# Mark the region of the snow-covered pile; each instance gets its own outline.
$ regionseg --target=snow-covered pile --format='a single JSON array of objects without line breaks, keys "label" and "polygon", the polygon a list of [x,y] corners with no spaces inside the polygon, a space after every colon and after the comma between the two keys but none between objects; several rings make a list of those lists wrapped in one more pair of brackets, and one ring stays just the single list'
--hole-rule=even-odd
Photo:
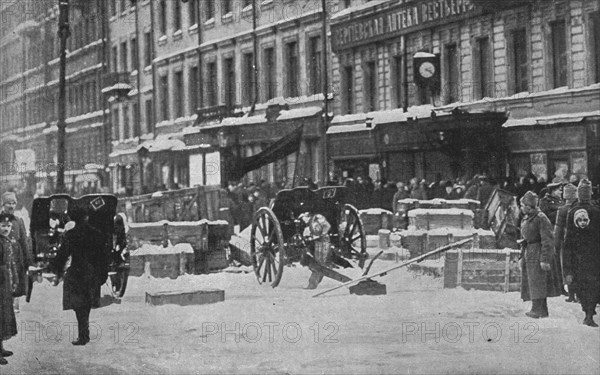
[{"label": "snow-covered pile", "polygon": [[458,216],[463,215],[465,216],[474,217],[473,211],[467,209],[451,208],[441,209],[437,209],[433,208],[429,209],[418,208],[408,212],[408,217],[413,217],[429,215],[453,215]]}]

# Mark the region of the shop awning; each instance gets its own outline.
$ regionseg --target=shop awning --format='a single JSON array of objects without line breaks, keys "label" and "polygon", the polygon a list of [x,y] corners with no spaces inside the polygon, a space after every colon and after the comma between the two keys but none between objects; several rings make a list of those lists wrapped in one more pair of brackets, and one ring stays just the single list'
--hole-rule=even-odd
[{"label": "shop awning", "polygon": [[503,125],[504,128],[509,128],[533,126],[545,126],[559,124],[572,124],[581,122],[586,119],[600,119],[600,110],[595,111],[561,114],[549,116],[537,117],[532,117],[517,119],[509,118]]}]

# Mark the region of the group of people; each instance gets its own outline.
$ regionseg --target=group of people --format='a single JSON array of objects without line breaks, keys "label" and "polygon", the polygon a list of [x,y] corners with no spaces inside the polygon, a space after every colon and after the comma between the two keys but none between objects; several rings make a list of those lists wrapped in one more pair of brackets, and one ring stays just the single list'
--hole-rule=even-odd
[{"label": "group of people", "polygon": [[[75,224],[73,229],[64,232],[60,247],[55,258],[47,265],[50,271],[64,279],[63,288],[63,310],[75,310],[78,323],[78,338],[71,343],[74,345],[86,345],[89,341],[89,317],[91,308],[100,306],[100,288],[108,276],[108,258],[105,252],[106,244],[110,239],[89,224],[86,209],[79,207],[73,207],[69,209],[69,218]],[[27,293],[29,267],[34,265],[34,257],[23,219],[15,215],[17,204],[17,195],[13,192],[6,192],[2,194],[2,209],[0,213],[0,366],[8,363],[6,358],[11,356],[14,352],[4,349],[3,342],[17,335],[16,312],[19,312],[19,299]],[[63,270],[69,257],[71,262],[63,278]]]},{"label": "group of people", "polygon": [[[600,208],[592,200],[592,187],[589,180],[583,178],[578,185],[555,183],[546,185],[545,194],[541,199],[534,191],[527,191],[520,199],[520,204],[523,215],[521,222],[522,250],[521,265],[522,275],[521,296],[524,301],[532,301],[531,308],[525,315],[532,318],[544,318],[549,316],[547,298],[560,296],[562,294],[568,294],[567,302],[579,302],[585,315],[583,324],[593,327],[599,327],[592,317],[596,314],[596,307],[600,302]],[[562,288],[566,283],[568,292]]]}]

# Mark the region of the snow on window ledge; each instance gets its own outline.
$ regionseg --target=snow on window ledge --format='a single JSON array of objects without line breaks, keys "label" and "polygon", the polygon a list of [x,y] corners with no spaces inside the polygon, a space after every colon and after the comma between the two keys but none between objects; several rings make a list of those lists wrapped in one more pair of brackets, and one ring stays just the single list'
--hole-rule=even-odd
[{"label": "snow on window ledge", "polygon": [[182,30],[180,29],[176,31],[173,34],[173,38],[176,39],[181,39],[182,37]]}]

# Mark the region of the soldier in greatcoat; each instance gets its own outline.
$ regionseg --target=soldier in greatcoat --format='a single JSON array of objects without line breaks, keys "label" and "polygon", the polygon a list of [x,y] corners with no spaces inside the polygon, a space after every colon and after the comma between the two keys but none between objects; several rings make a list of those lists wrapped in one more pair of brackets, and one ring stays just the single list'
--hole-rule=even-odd
[{"label": "soldier in greatcoat", "polygon": [[12,259],[13,249],[13,244],[9,236],[12,227],[13,215],[2,212],[0,215],[0,365],[8,364],[6,358],[14,353],[3,348],[3,341],[10,339],[17,334],[17,328],[14,310],[12,293],[16,286],[16,280],[13,276],[16,270],[14,262]]},{"label": "soldier in greatcoat", "polygon": [[12,224],[12,229],[9,235],[9,239],[14,243],[14,259],[17,269],[17,275],[14,276],[17,281],[17,287],[14,293],[14,301],[16,312],[19,308],[19,297],[26,295],[28,282],[27,272],[28,268],[33,262],[33,257],[27,235],[25,225],[23,219],[14,215],[17,204],[17,195],[13,192],[6,192],[2,194],[2,212],[9,214],[13,217]]},{"label": "soldier in greatcoat", "polygon": [[[556,222],[554,228],[555,251],[560,260],[563,278],[563,284],[566,284],[564,269],[564,242],[567,223],[567,216],[569,211],[576,202],[577,200],[577,187],[570,182],[563,187],[563,195],[564,203],[558,210],[556,216]],[[576,288],[574,283],[571,283],[568,287],[568,297],[565,302],[579,302],[576,295]]]},{"label": "soldier in greatcoat", "polygon": [[63,240],[55,258],[51,262],[50,267],[52,271],[59,275],[66,264],[67,260],[71,255],[71,263],[64,278],[63,291],[63,310],[74,310],[78,323],[78,338],[71,344],[76,345],[86,345],[89,341],[89,319],[91,308],[100,306],[100,287],[107,280],[109,255],[105,252],[107,241],[113,241],[88,223],[88,217],[84,209],[76,207],[69,211],[69,215],[75,223],[75,227],[65,233]]},{"label": "soldier in greatcoat", "polygon": [[567,230],[564,245],[564,270],[566,281],[570,285],[574,282],[577,286],[577,294],[585,315],[583,324],[593,327],[599,327],[592,318],[596,313],[596,306],[600,301],[600,208],[592,203],[592,188],[589,180],[583,178],[578,185],[578,201],[569,211],[567,218]]},{"label": "soldier in greatcoat", "polygon": [[542,212],[549,218],[550,222],[554,225],[556,222],[556,218],[558,210],[564,203],[561,197],[562,193],[561,184],[559,183],[552,183],[547,185],[545,195],[541,198],[539,202],[539,206]]},{"label": "soldier in greatcoat", "polygon": [[549,315],[547,303],[547,297],[559,297],[561,282],[552,265],[554,261],[554,249],[553,228],[548,218],[538,207],[538,196],[529,190],[521,199],[521,208],[525,216],[521,223],[521,231],[523,252],[521,261],[522,277],[521,297],[525,301],[532,300],[532,309],[525,314],[532,318],[543,318]]}]

